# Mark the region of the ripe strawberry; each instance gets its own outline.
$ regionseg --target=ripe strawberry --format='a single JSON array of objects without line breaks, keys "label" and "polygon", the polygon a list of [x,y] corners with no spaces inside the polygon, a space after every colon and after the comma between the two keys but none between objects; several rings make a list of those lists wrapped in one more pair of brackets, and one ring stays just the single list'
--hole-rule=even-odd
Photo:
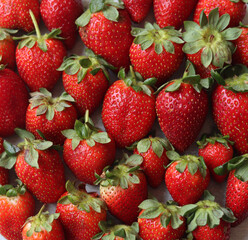
[{"label": "ripe strawberry", "polygon": [[140,230],[139,234],[143,240],[152,240],[150,239],[163,240],[168,239],[172,240],[181,239],[186,231],[186,222],[180,213],[180,207],[177,206],[175,202],[169,201],[165,204],[161,203],[156,200],[149,199],[142,202],[139,206],[142,210],[139,215],[138,220]]},{"label": "ripe strawberry", "polygon": [[4,69],[4,65],[0,65],[0,137],[6,137],[14,134],[14,129],[17,127],[25,127],[25,117],[26,111],[28,104],[28,92],[24,83],[18,75],[13,71],[8,69]]},{"label": "ripe strawberry", "polygon": [[106,166],[110,165],[114,162],[116,149],[114,140],[105,132],[100,131],[99,129],[95,128],[93,123],[89,117],[89,112],[87,109],[85,116],[85,124],[78,120],[77,119],[75,123],[74,130],[72,129],[62,131],[62,132],[66,138],[64,145],[63,156],[65,162],[78,179],[83,182],[93,185],[96,180],[95,173],[101,174],[103,170]]},{"label": "ripe strawberry", "polygon": [[159,123],[161,128],[165,135],[175,148],[181,152],[185,151],[196,139],[206,118],[208,110],[208,98],[206,92],[201,87],[209,87],[209,82],[207,81],[201,80],[200,76],[195,74],[194,66],[189,62],[185,72],[182,78],[174,80],[166,84],[159,94],[156,101],[156,109]]},{"label": "ripe strawberry", "polygon": [[33,12],[37,22],[39,22],[40,18],[39,0],[0,0],[0,27],[2,28],[17,29],[21,29],[27,32],[31,32],[34,28],[31,18],[29,14],[29,9]]},{"label": "ripe strawberry", "polygon": [[210,180],[210,175],[209,171],[206,166],[202,157],[197,157],[192,155],[188,155],[180,156],[176,153],[167,156],[174,161],[169,165],[165,175],[165,180],[166,186],[173,199],[181,205],[191,204],[197,202],[201,197],[203,193],[207,188]]},{"label": "ripe strawberry", "polygon": [[214,137],[207,138],[205,135],[202,140],[197,142],[199,146],[199,152],[198,150],[199,156],[203,157],[206,164],[210,172],[214,179],[218,182],[222,182],[226,179],[227,174],[226,174],[222,176],[218,175],[214,172],[214,168],[218,167],[218,166],[222,165],[232,159],[233,155],[233,150],[232,146],[234,143],[229,140],[229,136],[216,135],[218,136]]},{"label": "ripe strawberry", "polygon": [[90,113],[95,111],[97,107],[101,104],[104,96],[108,88],[109,84],[109,76],[106,68],[114,69],[111,65],[110,65],[103,59],[99,56],[95,55],[90,49],[86,49],[87,56],[78,56],[74,55],[64,60],[64,61],[58,70],[63,72],[63,84],[66,92],[68,92],[76,101],[75,105],[81,116],[84,116],[86,110],[88,109]]},{"label": "ripe strawberry", "polygon": [[58,36],[61,32],[58,28],[54,30],[48,34],[41,36],[40,31],[33,15],[31,11],[30,14],[34,23],[37,35],[25,35],[21,37],[15,39],[19,39],[23,40],[18,44],[16,51],[16,62],[19,74],[29,87],[31,91],[37,91],[41,88],[46,88],[50,91],[52,89],[62,74],[56,69],[63,63],[63,59],[66,55],[66,50],[63,44]]},{"label": "ripe strawberry", "polygon": [[21,231],[22,233],[22,227],[25,222],[27,218],[33,215],[35,211],[35,201],[33,197],[26,189],[18,179],[17,181],[19,186],[15,187],[11,186],[13,185],[8,185],[0,186],[0,193],[1,191],[0,198],[0,234],[4,237],[8,239],[15,240],[21,240],[22,238]]},{"label": "ripe strawberry", "polygon": [[61,96],[56,98],[52,98],[52,94],[45,89],[41,87],[40,92],[31,93],[30,103],[27,110],[26,117],[26,129],[34,135],[38,139],[42,139],[37,130],[37,129],[41,131],[45,138],[45,139],[53,142],[53,144],[63,144],[65,139],[61,132],[63,130],[72,128],[77,117],[77,113],[75,107],[69,102],[73,102],[74,100],[71,96],[64,92]]},{"label": "ripe strawberry", "polygon": [[40,9],[41,15],[44,22],[49,31],[52,31],[52,29],[61,29],[61,35],[65,40],[65,44],[68,49],[71,49],[74,45],[76,41],[77,34],[77,28],[75,24],[75,20],[83,13],[83,6],[76,0],[42,0],[41,2]]},{"label": "ripe strawberry", "polygon": [[130,48],[129,53],[131,62],[134,67],[134,70],[140,73],[144,79],[155,77],[158,79],[157,84],[159,86],[163,84],[179,67],[183,60],[184,56],[181,45],[184,41],[179,37],[183,34],[173,28],[169,27],[161,29],[159,27],[156,23],[153,24],[149,23],[145,23],[145,28],[133,28],[131,33],[135,38]]},{"label": "ripe strawberry", "polygon": [[95,184],[100,184],[100,192],[101,198],[105,201],[110,213],[122,221],[126,224],[130,224],[137,220],[138,212],[138,208],[139,204],[147,198],[147,183],[146,178],[143,172],[138,169],[142,161],[142,157],[138,155],[133,155],[129,157],[127,156],[120,161],[117,161],[115,165],[111,167],[105,168],[101,176],[96,175],[98,179]]},{"label": "ripe strawberry", "polygon": [[120,80],[114,82],[107,92],[104,99],[102,113],[102,120],[106,129],[114,138],[118,146],[121,147],[129,146],[147,135],[153,125],[156,116],[155,107],[155,97],[153,93],[153,89],[149,86],[153,84],[156,80],[153,78],[147,79],[145,82],[139,73],[134,73],[131,66],[131,70],[126,77],[124,69],[119,72],[118,76]]},{"label": "ripe strawberry", "polygon": [[184,21],[187,20],[197,3],[197,0],[186,0],[182,1],[178,0],[154,0],[154,12],[156,21],[161,28],[169,26],[173,26],[177,29],[178,29],[182,26]]},{"label": "ripe strawberry", "polygon": [[[2,167],[0,167],[0,185],[6,185],[8,183],[8,179],[9,175],[8,170]],[[0,159],[1,159],[1,155],[4,151],[4,147],[3,144],[4,142],[2,138],[0,138]],[[1,160],[0,161],[1,163]]]},{"label": "ripe strawberry", "polygon": [[57,205],[56,212],[60,214],[59,218],[64,228],[67,240],[91,240],[94,235],[101,231],[97,224],[101,221],[105,221],[107,213],[105,204],[103,200],[99,198],[96,193],[89,194],[81,187],[77,190],[69,180],[66,184],[66,188],[67,192],[63,194],[59,200]]},{"label": "ripe strawberry", "polygon": [[202,78],[206,78],[211,76],[211,70],[218,68],[222,68],[226,64],[230,64],[232,61],[232,55],[235,50],[235,45],[230,41],[237,39],[241,34],[242,30],[238,28],[230,28],[226,29],[230,21],[230,15],[225,14],[220,17],[219,16],[218,8],[214,8],[210,13],[208,19],[204,11],[201,12],[200,21],[200,25],[192,21],[184,21],[184,27],[186,31],[183,34],[183,38],[186,42],[183,47],[183,51],[187,54],[187,58],[194,64],[196,68],[196,72],[201,75]]},{"label": "ripe strawberry", "polygon": [[79,27],[79,33],[82,40],[86,46],[92,50],[97,54],[101,56],[108,62],[119,69],[119,68],[123,67],[127,69],[129,67],[130,63],[128,52],[130,47],[132,43],[133,38],[131,35],[131,21],[127,11],[123,10],[124,6],[123,2],[119,0],[118,2],[110,1],[106,2],[102,0],[92,0],[87,11],[76,20],[76,23]]},{"label": "ripe strawberry", "polygon": [[248,1],[246,0],[211,0],[213,1],[205,0],[199,0],[196,7],[194,15],[194,21],[199,24],[200,13],[204,10],[206,15],[208,16],[211,11],[215,8],[218,8],[221,16],[225,14],[226,13],[230,15],[230,22],[229,26],[238,26],[245,16],[246,12],[246,7],[247,9],[246,3],[248,3]]}]

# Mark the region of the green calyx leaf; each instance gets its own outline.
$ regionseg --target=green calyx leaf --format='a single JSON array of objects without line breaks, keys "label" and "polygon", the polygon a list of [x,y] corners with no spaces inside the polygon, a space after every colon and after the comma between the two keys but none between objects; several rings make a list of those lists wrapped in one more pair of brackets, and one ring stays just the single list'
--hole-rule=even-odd
[{"label": "green calyx leaf", "polygon": [[17,30],[2,28],[0,28],[0,40],[3,40],[7,38],[11,38],[11,35],[15,34],[19,31]]},{"label": "green calyx leaf", "polygon": [[248,3],[248,0],[228,0],[235,3],[241,2],[246,3]]},{"label": "green calyx leaf", "polygon": [[16,181],[17,182],[17,186],[15,187],[12,185],[6,184],[8,185],[0,185],[0,194],[1,196],[5,196],[10,198],[13,197],[17,197],[19,195],[24,195],[26,191],[26,187],[23,184],[18,178]]},{"label": "green calyx leaf", "polygon": [[17,146],[13,145],[7,141],[5,139],[3,143],[3,144],[5,151],[1,154],[0,155],[0,167],[2,167],[6,169],[12,169],[16,163],[17,155],[18,154],[20,150]]},{"label": "green calyx leaf", "polygon": [[215,135],[217,136],[207,138],[206,134],[205,136],[204,134],[202,138],[199,142],[198,140],[197,143],[200,149],[204,148],[208,143],[212,144],[213,145],[217,142],[223,144],[227,149],[231,148],[229,146],[229,144],[233,145],[235,143],[230,140],[229,139],[229,135],[223,136],[220,134]]}]

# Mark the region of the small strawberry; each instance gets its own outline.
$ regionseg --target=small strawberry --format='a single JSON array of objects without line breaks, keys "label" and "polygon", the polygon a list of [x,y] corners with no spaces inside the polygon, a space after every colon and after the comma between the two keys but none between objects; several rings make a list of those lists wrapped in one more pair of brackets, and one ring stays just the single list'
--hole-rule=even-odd
[{"label": "small strawberry", "polygon": [[235,45],[230,41],[237,39],[241,34],[242,30],[238,28],[226,28],[230,21],[230,15],[225,14],[219,17],[219,13],[218,8],[212,10],[207,19],[206,13],[202,10],[200,17],[200,25],[192,21],[184,21],[184,27],[186,31],[183,34],[183,38],[186,43],[185,43],[183,47],[183,51],[187,54],[187,58],[194,64],[196,68],[196,72],[201,75],[202,78],[206,78],[211,76],[211,70],[218,68],[222,68],[226,64],[230,64],[232,61],[232,55],[235,50]]},{"label": "small strawberry", "polygon": [[203,157],[206,164],[210,172],[214,179],[218,182],[223,182],[228,174],[221,176],[217,175],[214,171],[214,167],[215,168],[219,166],[222,165],[232,159],[233,155],[233,150],[232,145],[234,144],[233,142],[229,140],[229,136],[228,135],[226,136],[218,135],[214,137],[207,138],[205,134],[202,140],[197,142],[199,146],[199,152],[198,150],[199,156]]},{"label": "small strawberry", "polygon": [[203,193],[207,188],[210,180],[210,174],[208,169],[202,157],[197,157],[192,155],[188,155],[180,156],[175,153],[168,155],[167,152],[168,157],[173,161],[167,168],[165,176],[165,180],[166,186],[173,199],[181,205],[191,204],[197,202],[201,197]]},{"label": "small strawberry", "polygon": [[167,27],[160,29],[156,23],[152,24],[147,22],[145,25],[145,28],[133,28],[131,33],[135,38],[130,48],[129,53],[131,62],[134,67],[134,70],[140,73],[144,79],[154,77],[158,78],[157,85],[161,85],[177,70],[182,62],[184,57],[184,53],[182,51],[182,46],[183,40],[179,37],[183,34],[172,27]]},{"label": "small strawberry", "polygon": [[30,93],[32,98],[28,101],[30,102],[26,114],[26,127],[27,131],[31,132],[37,139],[41,139],[41,137],[37,131],[37,129],[41,131],[45,139],[53,142],[53,144],[63,144],[65,139],[61,132],[63,130],[72,128],[77,117],[77,113],[75,107],[69,102],[73,102],[74,100],[71,96],[64,92],[60,97],[53,98],[51,93],[42,87],[39,92]]},{"label": "small strawberry", "polygon": [[38,23],[40,19],[40,15],[39,0],[0,0],[0,27],[2,28],[17,29],[21,29],[27,32],[31,32],[34,28],[31,17],[30,17],[29,13],[30,9],[34,14],[36,20]]},{"label": "small strawberry", "polygon": [[126,224],[130,224],[137,220],[138,212],[138,208],[139,204],[147,198],[147,183],[146,178],[143,172],[138,169],[142,161],[142,157],[138,155],[133,155],[129,157],[125,155],[125,156],[121,161],[117,161],[115,165],[111,167],[105,168],[101,176],[101,177],[96,175],[98,179],[95,184],[100,184],[100,194],[102,198],[105,202],[111,214],[116,217],[122,221]]},{"label": "small strawberry", "polygon": [[177,29],[178,29],[182,26],[184,21],[188,19],[191,13],[195,7],[197,3],[197,0],[186,0],[182,1],[178,0],[154,0],[154,12],[156,21],[161,28],[169,26],[173,26]]},{"label": "small strawberry", "polygon": [[126,75],[124,69],[120,70],[118,76],[120,80],[113,83],[106,93],[103,104],[102,113],[102,120],[106,129],[114,138],[118,146],[121,147],[130,146],[130,145],[146,136],[152,127],[156,116],[155,105],[155,97],[153,93],[153,89],[149,86],[156,82],[157,79],[151,78],[144,81],[140,74],[133,71],[132,67],[130,67],[130,71],[128,75]]},{"label": "small strawberry", "polygon": [[76,41],[77,34],[77,28],[75,22],[75,21],[83,12],[83,6],[76,0],[42,0],[41,2],[40,9],[41,15],[44,22],[49,31],[52,31],[52,29],[61,29],[61,35],[65,40],[65,44],[68,49],[71,49],[74,45]]},{"label": "small strawberry", "polygon": [[69,180],[66,184],[66,188],[67,192],[63,194],[59,200],[57,205],[56,212],[60,214],[59,218],[64,228],[67,240],[91,240],[93,236],[100,232],[100,229],[98,225],[99,221],[105,221],[107,213],[105,204],[103,200],[99,198],[97,194],[95,193],[88,194],[81,186],[78,190]]},{"label": "small strawberry", "polygon": [[32,195],[28,192],[23,184],[17,179],[18,187],[13,187],[12,185],[8,185],[0,186],[0,234],[7,239],[16,240],[22,240],[22,227],[28,217],[34,215],[35,211],[35,201]]},{"label": "small strawberry", "polygon": [[119,68],[123,67],[127,69],[129,67],[130,63],[128,52],[134,38],[131,35],[131,21],[127,11],[121,9],[124,9],[124,3],[120,0],[116,2],[112,1],[98,0],[92,0],[89,5],[89,9],[75,21],[79,28],[79,33],[84,44],[89,48],[96,54],[101,56],[108,62],[119,69]]},{"label": "small strawberry", "polygon": [[104,96],[108,88],[109,84],[109,75],[106,68],[115,69],[104,60],[104,59],[99,56],[95,55],[90,49],[86,49],[86,56],[78,56],[74,55],[64,60],[64,61],[58,70],[63,72],[63,84],[66,92],[70,94],[76,101],[75,105],[82,117],[87,109],[88,109],[91,113],[95,111],[97,107],[101,104]]},{"label": "small strawberry", "polygon": [[[9,175],[8,170],[2,167],[0,167],[0,185],[6,185],[8,183],[8,179]],[[4,151],[4,144],[3,146],[4,142],[3,140],[0,136],[0,158],[1,160],[1,155]]]},{"label": "small strawberry", "polygon": [[41,88],[46,88],[50,91],[52,89],[62,74],[56,69],[63,63],[63,59],[66,55],[66,50],[63,44],[59,39],[62,39],[58,36],[62,30],[56,29],[49,33],[42,36],[39,29],[36,21],[32,12],[30,12],[35,28],[37,35],[25,35],[14,39],[22,40],[18,45],[16,51],[16,62],[19,74],[26,83],[32,92],[37,91]]}]

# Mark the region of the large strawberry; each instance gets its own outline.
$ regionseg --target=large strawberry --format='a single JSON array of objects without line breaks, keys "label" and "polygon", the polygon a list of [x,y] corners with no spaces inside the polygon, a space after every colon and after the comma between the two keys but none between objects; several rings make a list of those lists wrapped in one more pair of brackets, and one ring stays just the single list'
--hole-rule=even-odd
[{"label": "large strawberry", "polygon": [[[8,170],[2,167],[0,167],[0,185],[6,185],[8,183],[8,179],[9,175]],[[1,160],[1,155],[4,151],[4,145],[3,147],[4,142],[2,138],[0,138],[0,158]]]},{"label": "large strawberry", "polygon": [[65,44],[68,49],[71,49],[74,45],[76,41],[77,34],[77,28],[75,22],[75,21],[83,12],[83,6],[76,0],[42,0],[41,2],[40,9],[41,15],[44,22],[49,31],[53,29],[61,29],[61,35],[65,40]]},{"label": "large strawberry", "polygon": [[21,37],[15,38],[23,40],[18,44],[16,51],[16,62],[19,74],[26,83],[31,91],[37,91],[41,88],[46,88],[50,91],[52,89],[60,77],[62,73],[56,70],[63,63],[63,59],[66,55],[66,50],[62,42],[58,36],[62,30],[56,29],[49,33],[42,36],[39,29],[36,21],[32,12],[30,12],[35,28],[37,35],[25,35]]},{"label": "large strawberry", "polygon": [[90,49],[86,49],[86,56],[78,56],[74,55],[64,60],[64,61],[58,70],[63,72],[63,84],[66,92],[70,94],[76,101],[75,105],[81,116],[83,116],[88,108],[91,114],[102,102],[104,96],[108,88],[109,84],[109,75],[106,68],[115,69],[104,60],[104,59],[99,56],[95,55]]},{"label": "large strawberry", "polygon": [[139,73],[135,73],[131,67],[128,75],[126,76],[124,69],[120,70],[118,76],[120,80],[113,83],[106,93],[103,104],[102,115],[102,120],[106,129],[114,138],[118,146],[121,147],[130,146],[130,145],[146,136],[152,127],[156,116],[155,105],[155,97],[153,93],[153,89],[148,85],[154,84],[154,78],[147,79],[145,82]]},{"label": "large strawberry", "polygon": [[199,133],[207,115],[208,109],[208,99],[207,94],[203,88],[209,88],[209,81],[206,79],[201,79],[200,76],[195,74],[194,66],[189,62],[185,72],[182,78],[173,80],[166,84],[159,94],[156,101],[156,109],[159,123],[162,130],[167,138],[178,151],[183,152],[194,142]]},{"label": "large strawberry", "polygon": [[230,64],[232,61],[232,55],[235,50],[235,45],[230,41],[237,39],[241,34],[242,30],[238,28],[227,28],[230,21],[230,15],[225,14],[220,17],[219,16],[218,8],[214,8],[210,13],[208,18],[203,10],[201,13],[200,18],[200,25],[192,21],[184,21],[184,27],[186,31],[183,34],[183,38],[186,42],[183,47],[183,51],[187,54],[187,58],[192,62],[193,62],[196,68],[196,72],[204,78],[211,76],[211,69],[222,68],[226,64]]},{"label": "large strawberry", "polygon": [[22,240],[22,227],[28,217],[34,215],[35,209],[35,201],[32,195],[28,192],[23,184],[18,180],[18,184],[15,188],[11,185],[0,186],[0,234],[7,239],[16,240]]},{"label": "large strawberry", "polygon": [[31,93],[30,103],[27,109],[26,116],[26,129],[30,132],[34,134],[37,139],[41,139],[41,137],[37,131],[37,129],[41,131],[46,139],[53,142],[55,144],[63,144],[65,139],[61,132],[63,130],[72,128],[77,118],[77,113],[75,107],[69,102],[73,102],[74,100],[71,96],[64,92],[60,97],[53,98],[51,93],[42,87],[39,92]]},{"label": "large strawberry", "polygon": [[105,221],[107,213],[106,209],[106,205],[102,199],[100,199],[96,193],[92,193],[88,194],[83,187],[84,186],[79,186],[78,190],[69,180],[66,184],[66,188],[67,192],[64,193],[59,200],[57,205],[56,212],[60,214],[59,218],[64,228],[67,240],[91,240],[93,236],[100,232],[100,229],[98,225],[99,221]]},{"label": "large strawberry", "polygon": [[37,22],[39,22],[40,18],[40,15],[39,0],[0,0],[0,27],[4,28],[15,29],[21,29],[27,32],[33,31],[34,27],[32,21],[32,20],[29,14],[29,9],[33,12]]},{"label": "large strawberry", "polygon": [[105,201],[108,208],[112,215],[113,215],[122,221],[126,224],[130,224],[137,220],[138,214],[138,208],[139,204],[147,198],[147,183],[146,178],[143,172],[138,169],[142,161],[142,157],[138,155],[133,155],[129,157],[125,155],[125,156],[121,161],[117,161],[115,165],[111,167],[105,168],[101,176],[96,175],[98,179],[95,184],[100,184],[100,194],[103,200]]},{"label": "large strawberry", "polygon": [[197,1],[198,0],[186,0],[182,1],[178,0],[154,0],[154,12],[156,20],[156,21],[160,27],[173,26],[177,29],[178,29],[182,26],[184,21],[187,20],[196,5]]},{"label": "large strawberry", "polygon": [[182,46],[183,40],[179,37],[183,34],[172,27],[166,27],[161,29],[157,24],[146,23],[144,28],[133,28],[131,33],[135,38],[130,48],[129,53],[131,62],[134,67],[134,70],[138,72],[142,75],[144,79],[154,77],[158,78],[157,85],[160,85],[166,81],[179,67],[182,62],[184,57],[184,53],[182,51]]},{"label": "large strawberry", "polygon": [[130,63],[128,52],[132,42],[133,38],[131,35],[131,21],[127,11],[123,10],[124,6],[123,2],[119,0],[117,2],[111,1],[99,0],[92,0],[87,11],[76,20],[76,23],[79,27],[79,33],[84,44],[89,48],[102,57],[111,64],[116,67],[119,68],[123,67],[127,69]]}]

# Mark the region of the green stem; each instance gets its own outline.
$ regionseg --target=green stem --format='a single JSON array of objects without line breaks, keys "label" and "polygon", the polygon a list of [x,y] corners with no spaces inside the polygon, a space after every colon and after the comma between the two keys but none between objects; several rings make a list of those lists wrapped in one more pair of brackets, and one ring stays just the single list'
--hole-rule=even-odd
[{"label": "green stem", "polygon": [[85,123],[89,122],[89,110],[87,109],[85,113]]},{"label": "green stem", "polygon": [[136,84],[136,78],[135,73],[132,66],[130,66],[130,71],[132,78],[134,84]]},{"label": "green stem", "polygon": [[41,218],[40,217],[46,205],[44,204],[41,208],[37,215],[37,218]]},{"label": "green stem", "polygon": [[32,11],[30,10],[29,9],[29,13],[31,17],[32,21],[34,25],[38,40],[41,39],[41,35],[40,30],[34,15]]}]

